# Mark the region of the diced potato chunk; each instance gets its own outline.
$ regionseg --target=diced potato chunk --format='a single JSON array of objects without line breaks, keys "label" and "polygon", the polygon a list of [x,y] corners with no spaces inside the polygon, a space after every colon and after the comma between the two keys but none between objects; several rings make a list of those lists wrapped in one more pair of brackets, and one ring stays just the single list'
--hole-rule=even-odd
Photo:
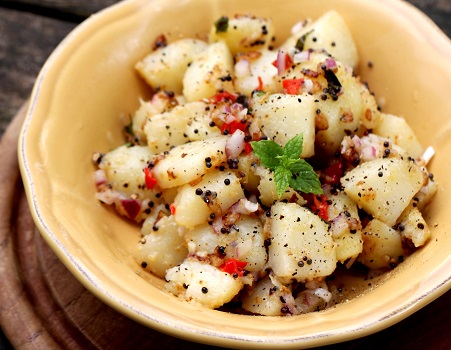
[{"label": "diced potato chunk", "polygon": [[355,258],[362,252],[363,248],[362,231],[358,230],[353,233],[349,231],[344,232],[343,234],[334,240],[336,244],[336,252],[337,260],[343,263],[347,260],[351,258]]},{"label": "diced potato chunk", "polygon": [[197,54],[201,52],[207,48],[207,44],[203,41],[196,39],[180,39],[163,48],[157,49],[136,64],[136,68],[140,75],[145,79],[148,84],[154,88],[159,88],[180,94],[183,88],[182,81],[189,64]]},{"label": "diced potato chunk", "polygon": [[233,58],[229,50],[224,42],[221,41],[214,44],[209,45],[207,49],[202,52],[195,57],[188,68],[183,78],[183,93],[188,101],[198,101],[204,98],[208,98],[216,94],[220,91],[224,91],[233,92],[233,85],[231,79],[233,72]]},{"label": "diced potato chunk", "polygon": [[169,94],[164,91],[160,91],[152,96],[151,101],[145,101],[140,98],[140,106],[135,112],[132,117],[132,130],[135,137],[143,144],[147,143],[147,138],[144,129],[146,124],[150,117],[170,110],[181,102],[182,98],[183,97],[179,96],[175,97]]},{"label": "diced potato chunk", "polygon": [[269,247],[269,266],[273,269],[275,276],[287,279],[291,279],[304,282],[331,274],[335,269],[337,261],[336,258],[335,245],[326,223],[317,216],[305,208],[293,203],[287,203],[279,202],[271,207],[271,244]]},{"label": "diced potato chunk", "polygon": [[246,310],[255,314],[270,316],[281,316],[282,314],[281,310],[284,305],[281,298],[286,294],[286,290],[275,286],[269,277],[266,278],[261,280],[246,293],[245,292],[242,298],[242,307]]},{"label": "diced potato chunk", "polygon": [[227,20],[228,24],[226,30],[217,30],[216,24],[212,26],[209,35],[209,42],[213,43],[219,41],[225,41],[233,56],[242,51],[243,52],[264,49],[270,45],[272,37],[274,36],[274,28],[271,19],[245,15],[238,15]]},{"label": "diced potato chunk", "polygon": [[266,135],[270,139],[283,146],[292,138],[299,134],[303,133],[303,149],[300,156],[303,158],[311,157],[314,153],[315,127],[315,112],[316,108],[315,97],[308,94],[297,95],[277,94],[273,94],[266,98],[262,98],[258,96],[254,96],[253,101],[253,110],[255,117],[253,124]]},{"label": "diced potato chunk", "polygon": [[375,98],[366,85],[360,82],[362,100],[364,105],[363,108],[364,111],[361,120],[362,125],[368,130],[374,130],[381,122],[381,112],[379,111],[377,103]]},{"label": "diced potato chunk", "polygon": [[393,140],[394,143],[399,146],[407,152],[411,157],[416,158],[421,157],[424,151],[415,134],[404,118],[388,114],[381,113],[381,121],[373,130],[374,133],[380,136]]},{"label": "diced potato chunk", "polygon": [[223,246],[225,247],[234,239],[230,235],[222,234],[216,234],[213,229],[212,226],[207,223],[196,226],[196,227],[191,230],[185,233],[185,239],[187,243],[192,242],[195,244],[195,253],[199,256],[204,256],[215,253],[215,249],[219,246]]},{"label": "diced potato chunk", "polygon": [[373,269],[389,267],[391,263],[400,261],[399,257],[404,257],[404,252],[402,246],[402,241],[399,233],[381,221],[373,218],[363,230],[363,251],[359,258],[359,260],[365,265]]},{"label": "diced potato chunk", "polygon": [[281,47],[287,49],[295,46],[299,38],[306,35],[304,47],[304,50],[313,49],[324,49],[334,57],[348,66],[356,68],[358,63],[358,52],[354,40],[350,31],[341,15],[335,11],[329,11],[312,23],[304,27],[297,33],[288,38]]},{"label": "diced potato chunk", "polygon": [[[336,252],[337,260],[343,263],[348,259],[357,257],[362,252],[363,246],[360,221],[357,206],[345,193],[341,192],[328,198],[332,202],[328,207],[328,216],[330,221],[332,221],[331,228],[333,227],[338,217],[338,223],[340,234],[336,237],[332,231],[336,245]],[[342,224],[346,228],[340,228]],[[351,228],[349,223],[352,223],[352,230]]]},{"label": "diced potato chunk", "polygon": [[[178,225],[183,226],[190,229],[197,225],[204,223],[208,220],[209,215],[213,212],[221,211],[224,212],[240,199],[245,197],[242,189],[239,180],[233,172],[214,170],[203,176],[202,181],[194,185],[187,184],[180,187],[177,195],[174,201],[175,211],[174,217]],[[196,189],[202,189],[202,195],[196,195]],[[211,196],[205,196],[207,190],[211,192]],[[230,182],[228,186],[224,182],[227,178]],[[206,199],[210,203],[206,204]]]},{"label": "diced potato chunk", "polygon": [[411,199],[418,191],[421,187],[423,182],[423,177],[421,169],[412,161],[401,158],[381,158],[363,163],[347,173],[341,180],[345,192],[350,198],[356,202],[358,206],[366,211],[376,218],[384,222],[389,226],[393,226],[400,215],[409,204]]},{"label": "diced potato chunk", "polygon": [[259,219],[255,217],[243,216],[234,224],[238,231],[233,230],[235,238],[232,244],[228,244],[226,251],[226,257],[238,259],[238,260],[247,262],[245,269],[252,272],[258,272],[262,270],[267,261],[267,255],[264,243],[265,238],[263,234],[263,226]]},{"label": "diced potato chunk", "polygon": [[[190,141],[202,140],[214,136],[219,136],[220,132],[216,126],[211,127],[208,125],[211,120],[206,113],[207,104],[199,101],[185,104],[181,106],[177,106],[170,111],[155,115],[148,120],[144,130],[145,132],[149,148],[155,153],[160,153],[167,151],[176,146],[178,146]],[[197,133],[192,132],[194,124]]]},{"label": "diced potato chunk", "polygon": [[[169,188],[182,185],[198,179],[208,171],[207,163],[213,168],[226,161],[225,145],[228,138],[227,136],[220,136],[200,141],[195,141],[178,146],[169,151],[167,155],[155,165],[152,171],[155,178],[161,188]],[[210,162],[206,162],[206,157],[210,157]]]},{"label": "diced potato chunk", "polygon": [[128,197],[135,195],[140,199],[149,198],[154,198],[152,191],[143,190],[145,187],[145,178],[143,170],[147,166],[147,162],[152,159],[152,153],[146,146],[131,146],[123,145],[107,153],[103,156],[99,165],[99,168],[104,170],[109,183],[113,189]]},{"label": "diced potato chunk", "polygon": [[417,247],[424,245],[431,235],[429,227],[418,208],[410,204],[404,211],[399,218],[396,226],[401,235],[402,236],[408,239]]},{"label": "diced potato chunk", "polygon": [[163,216],[157,223],[158,230],[153,230],[144,236],[138,244],[134,253],[136,261],[143,267],[150,272],[161,278],[166,275],[166,270],[182,263],[188,253],[184,240],[172,216]]},{"label": "diced potato chunk", "polygon": [[167,282],[166,287],[171,293],[188,301],[194,301],[212,309],[216,308],[230,301],[241,289],[243,285],[239,279],[235,279],[228,272],[223,272],[217,268],[209,264],[200,262],[198,260],[188,258],[179,266],[169,269],[165,278]]}]

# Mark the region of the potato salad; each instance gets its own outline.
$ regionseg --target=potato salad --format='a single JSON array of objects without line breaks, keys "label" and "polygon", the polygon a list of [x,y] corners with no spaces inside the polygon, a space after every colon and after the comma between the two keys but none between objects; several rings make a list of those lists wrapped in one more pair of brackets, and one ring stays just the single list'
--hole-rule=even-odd
[{"label": "potato salad", "polygon": [[124,143],[113,150],[99,150],[94,154],[96,195],[102,203],[113,206],[121,215],[137,224],[136,248],[132,253],[138,268],[164,279],[167,291],[187,302],[198,303],[208,308],[253,315],[286,316],[322,310],[337,303],[340,290],[329,283],[337,268],[364,270],[368,273],[383,273],[395,268],[410,254],[428,241],[431,232],[421,212],[438,188],[426,166],[434,152],[432,148],[424,149],[404,117],[383,113],[370,87],[357,76],[359,57],[352,35],[342,17],[332,10],[314,21],[302,20],[292,26],[290,37],[275,41],[276,29],[270,19],[249,15],[222,16],[215,21],[204,38],[181,38],[171,41],[163,33],[155,39],[152,50],[135,65],[137,75],[149,85],[152,92],[150,99],[138,98],[140,105],[124,126]]}]

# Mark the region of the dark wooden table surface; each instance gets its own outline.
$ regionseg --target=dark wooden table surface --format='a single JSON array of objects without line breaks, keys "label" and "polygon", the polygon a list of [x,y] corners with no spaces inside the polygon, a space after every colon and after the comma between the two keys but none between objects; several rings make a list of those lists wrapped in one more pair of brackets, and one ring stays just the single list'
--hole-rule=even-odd
[{"label": "dark wooden table surface", "polygon": [[[41,67],[54,48],[76,25],[93,13],[118,1],[112,0],[0,0],[0,136],[30,94],[35,79]],[[451,303],[451,290],[418,312],[397,324],[381,332],[343,345],[341,349],[417,349],[451,350],[451,322],[444,322],[450,319]],[[451,38],[451,0],[408,0],[424,12]],[[0,329],[0,349],[12,349],[13,340],[9,340]]]}]

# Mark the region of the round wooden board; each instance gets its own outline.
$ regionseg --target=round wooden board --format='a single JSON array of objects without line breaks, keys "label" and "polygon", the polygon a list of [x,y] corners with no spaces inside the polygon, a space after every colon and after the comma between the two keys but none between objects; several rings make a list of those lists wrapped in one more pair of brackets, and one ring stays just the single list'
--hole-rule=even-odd
[{"label": "round wooden board", "polygon": [[[17,140],[26,110],[25,105],[18,113],[3,136],[0,145],[0,163],[2,167],[0,174],[0,272],[1,279],[0,290],[0,325],[15,349],[146,349],[150,348],[181,349],[205,349],[210,347],[185,341],[154,331],[135,322],[118,313],[99,300],[84,288],[65,267],[42,239],[32,220],[20,177],[17,159]],[[451,322],[449,316],[449,308],[451,304],[451,291],[439,299],[407,319],[388,329],[373,335],[342,344],[328,346],[327,349],[393,348],[402,349],[451,349]]]}]

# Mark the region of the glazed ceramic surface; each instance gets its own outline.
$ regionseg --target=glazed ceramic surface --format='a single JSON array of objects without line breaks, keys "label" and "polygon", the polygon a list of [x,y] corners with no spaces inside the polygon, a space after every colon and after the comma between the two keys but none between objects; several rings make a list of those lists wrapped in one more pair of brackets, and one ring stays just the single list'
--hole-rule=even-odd
[{"label": "glazed ceramic surface", "polygon": [[[21,169],[34,220],[46,241],[70,270],[88,289],[105,302],[126,315],[148,326],[167,333],[194,341],[229,347],[292,348],[317,346],[347,340],[376,332],[401,320],[447,291],[451,285],[451,184],[448,180],[451,167],[451,114],[449,95],[451,88],[451,43],[423,14],[407,4],[393,0],[368,1],[356,0],[286,0],[282,3],[274,0],[129,0],[114,6],[94,16],[82,24],[63,41],[42,69],[34,89],[27,117],[19,142],[19,154]],[[384,111],[405,117],[412,126],[424,147],[433,146],[436,153],[429,167],[441,187],[425,214],[432,231],[431,240],[390,273],[370,281],[350,281],[349,301],[322,312],[292,317],[262,317],[237,315],[207,309],[181,301],[164,291],[164,281],[142,272],[129,253],[138,240],[139,227],[126,221],[96,199],[91,158],[93,152],[109,150],[123,143],[121,116],[131,114],[138,106],[140,97],[148,97],[148,90],[133,69],[135,62],[145,56],[155,38],[163,32],[171,40],[181,37],[203,36],[218,16],[239,13],[251,13],[272,18],[280,41],[290,33],[291,25],[305,18],[315,19],[330,9],[335,9],[344,17],[354,36],[360,55],[359,73],[384,104]]]}]

